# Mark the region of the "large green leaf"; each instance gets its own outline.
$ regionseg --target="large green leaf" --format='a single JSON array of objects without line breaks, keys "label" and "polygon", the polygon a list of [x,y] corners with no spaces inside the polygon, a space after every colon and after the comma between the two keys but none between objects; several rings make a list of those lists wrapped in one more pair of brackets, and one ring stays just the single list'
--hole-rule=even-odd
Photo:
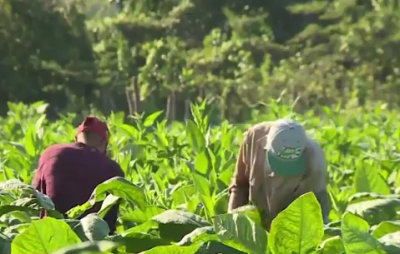
[{"label": "large green leaf", "polygon": [[194,230],[194,229],[206,226],[210,226],[210,223],[205,220],[198,215],[189,213],[184,211],[174,210],[168,210],[154,217],[151,219],[159,224],[160,234],[163,238],[172,240],[176,242],[180,241],[183,237]]},{"label": "large green leaf", "polygon": [[192,173],[193,179],[194,184],[197,191],[200,195],[209,196],[211,196],[210,189],[210,184],[208,180],[204,177],[196,173]]},{"label": "large green leaf", "polygon": [[218,237],[220,238],[223,243],[229,246],[244,252],[249,253],[267,253],[267,232],[263,228],[259,226],[246,216],[245,214],[236,213],[234,214],[228,214],[220,215],[216,216],[214,223],[214,227]]},{"label": "large green leaf", "polygon": [[37,221],[32,221],[31,225],[24,231],[13,239],[11,246],[11,252],[14,254],[24,254],[28,253],[33,254],[49,254],[62,248],[71,245],[79,243],[80,241],[79,237],[77,236],[66,222],[62,220],[58,220],[50,217],[45,218]]},{"label": "large green leaf", "polygon": [[345,209],[349,212],[359,215],[364,219],[371,224],[377,224],[385,220],[395,220],[397,215],[396,211],[400,208],[400,199],[390,198],[378,198],[380,199],[369,200],[356,203],[350,205]]},{"label": "large green leaf", "polygon": [[8,213],[9,213],[17,211],[26,212],[31,214],[35,214],[36,212],[37,216],[39,214],[39,210],[32,208],[23,206],[9,205],[2,205],[4,206],[0,206],[0,216],[2,216]]},{"label": "large green leaf", "polygon": [[163,110],[159,110],[161,111],[157,111],[148,116],[145,120],[143,124],[146,127],[152,126],[157,118],[157,117],[163,113]]},{"label": "large green leaf", "polygon": [[387,234],[380,238],[379,237],[379,241],[383,244],[383,248],[390,254],[395,254],[400,253],[400,231],[398,231],[391,233]]},{"label": "large green leaf", "polygon": [[356,171],[356,172],[354,180],[355,188],[356,192],[373,192],[381,194],[389,194],[391,193],[390,188],[387,183],[382,177],[379,173],[378,169],[376,169],[372,167],[359,167]]},{"label": "large green leaf", "polygon": [[387,234],[397,232],[395,231],[400,231],[400,221],[383,221],[373,229],[372,236],[376,237],[374,238],[378,238],[382,237]]},{"label": "large green leaf", "polygon": [[189,119],[186,119],[186,125],[187,139],[193,150],[199,153],[203,151],[204,150],[206,145],[204,137],[199,129],[193,121]]},{"label": "large green leaf", "polygon": [[150,220],[146,222],[136,226],[130,228],[119,234],[124,237],[133,233],[147,233],[151,230],[154,229],[158,229],[158,225],[157,222]]},{"label": "large green leaf", "polygon": [[214,210],[214,214],[224,214],[228,212],[227,210],[229,201],[229,195],[227,191],[222,191],[224,192],[220,192],[215,198]]},{"label": "large green leaf", "polygon": [[246,205],[237,208],[232,211],[232,213],[237,213],[244,214],[249,218],[255,223],[260,226],[263,226],[262,220],[261,219],[260,212],[256,206],[250,205]]},{"label": "large green leaf", "polygon": [[342,240],[339,236],[336,236],[329,238],[322,242],[320,248],[317,253],[320,254],[346,254],[345,251]]},{"label": "large green leaf", "polygon": [[70,210],[67,213],[70,218],[75,218],[82,214],[85,211],[93,206],[96,202],[103,201],[106,197],[107,193],[111,193],[113,195],[127,200],[136,204],[141,210],[145,210],[147,205],[146,198],[143,191],[138,187],[124,178],[122,177],[114,177],[98,185],[93,192],[90,199],[85,203]]},{"label": "large green leaf", "polygon": [[334,236],[341,236],[341,230],[340,225],[335,227],[330,226],[326,225],[324,225],[324,237],[329,236],[333,237]]},{"label": "large green leaf", "polygon": [[47,196],[36,190],[33,190],[33,194],[36,198],[38,202],[41,206],[43,208],[47,210],[54,210],[55,208],[55,207],[51,199]]},{"label": "large green leaf", "polygon": [[104,239],[109,234],[110,230],[108,225],[107,222],[100,218],[97,214],[94,213],[86,215],[84,218],[83,217],[80,221],[83,231],[88,240],[93,241],[99,241]]},{"label": "large green leaf", "polygon": [[123,221],[127,221],[137,223],[144,223],[153,217],[165,211],[165,209],[159,207],[153,206],[148,206],[144,211],[142,210],[137,209],[130,213],[128,213],[124,215],[120,218]]},{"label": "large green leaf", "polygon": [[153,248],[150,250],[142,252],[139,253],[141,254],[193,254],[202,246],[200,245],[184,246],[180,246],[173,245],[169,246],[160,246]]},{"label": "large green leaf", "polygon": [[24,136],[24,147],[27,153],[32,157],[36,155],[38,149],[37,144],[37,136],[34,134],[36,134],[35,127],[34,125],[29,125]]},{"label": "large green leaf", "polygon": [[217,254],[215,253],[222,254],[228,253],[231,254],[247,254],[244,252],[231,247],[224,244],[219,241],[218,241],[213,240],[203,244],[202,246],[196,254]]},{"label": "large green leaf", "polygon": [[300,254],[309,253],[317,248],[321,241],[324,234],[323,227],[323,222],[320,205],[315,196],[312,192],[309,192],[300,196],[294,201],[272,221],[269,239],[269,246],[273,254],[295,253]]},{"label": "large green leaf", "polygon": [[[14,195],[15,198],[31,198],[33,197],[36,202],[43,208],[47,210],[52,210],[56,209],[51,199],[47,196],[36,190],[30,185],[24,183],[17,179],[12,179],[5,182],[0,183],[0,189],[1,193],[0,195],[6,195],[10,197],[9,193]],[[9,204],[12,205],[21,205],[19,204]],[[15,200],[16,203],[19,200]]]},{"label": "large green leaf", "polygon": [[199,197],[199,198],[204,206],[206,211],[206,215],[208,219],[211,219],[214,215],[214,199],[213,199],[211,194],[210,187],[211,183],[204,177],[196,173],[192,173],[194,185]]},{"label": "large green leaf", "polygon": [[99,211],[98,210],[98,214],[101,218],[105,218],[104,217],[113,206],[119,202],[121,198],[110,194],[111,195],[107,195],[107,196],[102,203],[102,205]]},{"label": "large green leaf", "polygon": [[181,246],[189,245],[194,244],[192,243],[206,242],[213,240],[218,240],[218,238],[212,226],[205,226],[207,227],[197,228],[190,233],[184,236],[181,241],[176,244],[179,245],[183,245]]},{"label": "large green leaf", "polygon": [[359,192],[352,195],[348,200],[350,205],[351,204],[357,203],[359,202],[377,199],[400,199],[400,195],[392,194],[388,195],[384,195],[372,192]]},{"label": "large green leaf", "polygon": [[348,212],[346,212],[343,217],[341,226],[342,230],[342,237],[344,246],[347,254],[385,254],[381,244],[372,236],[368,233],[369,226],[367,222],[361,218]]},{"label": "large green leaf", "polygon": [[210,165],[209,160],[206,153],[206,150],[204,150],[204,151],[198,154],[195,161],[195,170],[201,174],[202,175],[206,175],[208,172]]},{"label": "large green leaf", "polygon": [[161,237],[156,234],[137,232],[132,232],[122,235],[124,236],[118,235],[108,238],[108,240],[118,243],[123,247],[123,251],[127,253],[137,253],[143,251],[148,250],[154,247],[159,246],[170,245],[171,241],[167,239]]}]

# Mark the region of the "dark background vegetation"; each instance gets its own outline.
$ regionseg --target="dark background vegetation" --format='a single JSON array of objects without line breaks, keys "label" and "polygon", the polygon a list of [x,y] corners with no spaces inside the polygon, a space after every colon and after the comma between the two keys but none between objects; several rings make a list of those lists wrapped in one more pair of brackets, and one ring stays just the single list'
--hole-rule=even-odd
[{"label": "dark background vegetation", "polygon": [[50,0],[0,0],[0,115],[6,114],[8,101],[30,103],[40,100],[50,103],[49,116],[55,117],[62,112],[82,113],[94,108],[101,110],[104,114],[114,111],[147,113],[163,109],[169,119],[181,120],[190,115],[189,103],[200,103],[206,98],[214,113],[214,120],[227,119],[233,122],[248,121],[250,110],[269,110],[265,106],[269,100],[279,98],[284,103],[296,103],[295,110],[302,111],[320,105],[350,107],[363,106],[383,99],[391,109],[399,107],[400,85],[400,18],[399,1],[367,0],[168,0],[79,0],[72,1]]}]

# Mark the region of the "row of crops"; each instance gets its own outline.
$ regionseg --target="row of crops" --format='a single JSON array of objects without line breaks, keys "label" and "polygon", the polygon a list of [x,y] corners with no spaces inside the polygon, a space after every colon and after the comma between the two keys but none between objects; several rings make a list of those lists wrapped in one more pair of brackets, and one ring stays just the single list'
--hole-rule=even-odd
[{"label": "row of crops", "polygon": [[[204,105],[192,106],[192,119],[182,123],[167,123],[161,116],[161,112],[156,112],[146,117],[135,117],[125,124],[123,113],[114,113],[107,118],[112,134],[109,155],[120,163],[127,177],[110,179],[97,187],[89,201],[68,211],[68,219],[61,218],[50,199],[29,187],[41,151],[52,143],[72,141],[75,128],[73,114],[65,115],[58,121],[49,122],[44,114],[46,104],[39,102],[32,105],[10,104],[8,117],[0,119],[0,253],[24,254],[45,253],[174,253],[179,254],[204,253],[339,254],[400,253],[400,114],[386,110],[384,103],[368,109],[359,108],[345,111],[333,108],[319,108],[318,115],[312,110],[301,115],[293,114],[290,107],[271,102],[269,106],[270,112],[264,116],[253,112],[254,122],[239,125],[224,122],[217,126],[210,125]],[[227,187],[233,172],[238,147],[242,138],[242,133],[249,125],[261,121],[272,120],[279,117],[292,118],[304,124],[310,136],[318,140],[325,151],[329,166],[330,224],[323,224],[319,205],[313,193],[307,193],[296,200],[274,220],[269,233],[262,228],[259,214],[253,206],[246,206],[231,214],[227,214]],[[109,229],[103,218],[110,207],[118,201],[122,204],[119,211],[118,226],[115,234],[109,236]],[[99,200],[104,202],[98,214],[91,214],[78,221],[77,217]],[[38,219],[38,211],[43,208],[48,211],[49,216],[44,219]]]}]

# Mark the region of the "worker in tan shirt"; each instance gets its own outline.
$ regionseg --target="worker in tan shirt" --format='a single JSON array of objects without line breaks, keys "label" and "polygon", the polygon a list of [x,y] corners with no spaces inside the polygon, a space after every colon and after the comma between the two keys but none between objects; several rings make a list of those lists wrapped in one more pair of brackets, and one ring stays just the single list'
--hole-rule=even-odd
[{"label": "worker in tan shirt", "polygon": [[318,144],[307,136],[302,126],[293,120],[280,119],[276,121],[264,122],[254,125],[245,133],[245,137],[240,147],[233,178],[229,190],[229,196],[228,213],[241,206],[251,203],[260,209],[268,230],[273,219],[292,202],[301,195],[307,192],[313,192],[321,206],[324,223],[328,222],[328,215],[329,209],[326,188],[326,176],[327,166],[324,153]]}]

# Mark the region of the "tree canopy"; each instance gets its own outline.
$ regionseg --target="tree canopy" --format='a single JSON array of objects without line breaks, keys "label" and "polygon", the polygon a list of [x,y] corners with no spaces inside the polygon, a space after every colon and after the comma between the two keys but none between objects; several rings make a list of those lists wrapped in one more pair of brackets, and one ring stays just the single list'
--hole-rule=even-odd
[{"label": "tree canopy", "polygon": [[0,0],[0,114],[6,114],[8,101],[29,103],[43,99],[51,105],[49,114],[55,116],[61,112],[80,112],[95,107],[106,113],[111,111],[148,112],[166,108],[167,118],[180,120],[188,116],[190,103],[198,103],[206,99],[215,109],[217,119],[227,119],[231,121],[243,121],[252,116],[247,112],[252,109],[269,110],[263,106],[268,100],[280,98],[283,103],[295,103],[295,108],[300,111],[319,105],[361,106],[379,101],[385,101],[389,107],[396,108],[400,102],[400,55],[396,54],[400,44],[400,13],[398,1],[382,0],[234,0],[108,0]]}]

